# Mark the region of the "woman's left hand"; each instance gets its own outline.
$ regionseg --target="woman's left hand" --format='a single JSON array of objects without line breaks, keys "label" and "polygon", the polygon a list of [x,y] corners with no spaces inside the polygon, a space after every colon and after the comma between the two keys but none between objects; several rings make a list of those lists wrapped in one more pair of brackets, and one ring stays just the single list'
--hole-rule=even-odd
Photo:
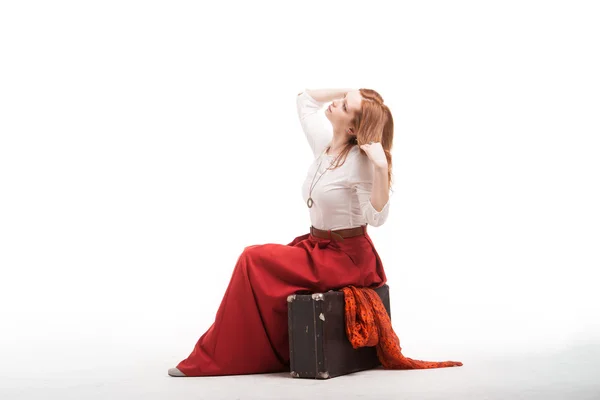
[{"label": "woman's left hand", "polygon": [[365,151],[367,155],[375,167],[387,169],[388,165],[387,159],[383,148],[380,142],[372,142],[372,144],[365,144],[360,146],[361,149]]}]

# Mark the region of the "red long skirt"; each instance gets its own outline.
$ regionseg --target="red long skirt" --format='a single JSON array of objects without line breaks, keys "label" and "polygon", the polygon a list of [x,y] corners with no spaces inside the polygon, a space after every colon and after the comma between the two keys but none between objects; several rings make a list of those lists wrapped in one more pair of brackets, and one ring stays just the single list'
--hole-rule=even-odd
[{"label": "red long skirt", "polygon": [[177,368],[187,376],[207,376],[264,373],[289,371],[289,350],[287,316],[287,296],[300,291],[323,292],[351,285],[362,287],[378,287],[387,281],[381,260],[364,226],[364,234],[339,241],[336,237],[326,239],[314,237],[311,233],[297,237],[287,245],[270,243],[245,247],[236,264],[230,282],[218,309],[214,323],[199,339],[189,357],[178,364]]}]

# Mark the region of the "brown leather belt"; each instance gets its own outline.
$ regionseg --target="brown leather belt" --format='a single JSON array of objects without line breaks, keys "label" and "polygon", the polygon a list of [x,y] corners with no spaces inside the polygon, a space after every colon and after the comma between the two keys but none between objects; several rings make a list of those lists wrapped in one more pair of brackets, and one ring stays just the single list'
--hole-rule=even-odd
[{"label": "brown leather belt", "polygon": [[[328,239],[332,238],[336,238],[338,240],[344,240],[344,238],[354,237],[365,234],[367,225],[357,227],[338,230],[322,230],[315,228],[311,225],[310,232],[315,237]],[[331,231],[331,236],[329,235]]]}]

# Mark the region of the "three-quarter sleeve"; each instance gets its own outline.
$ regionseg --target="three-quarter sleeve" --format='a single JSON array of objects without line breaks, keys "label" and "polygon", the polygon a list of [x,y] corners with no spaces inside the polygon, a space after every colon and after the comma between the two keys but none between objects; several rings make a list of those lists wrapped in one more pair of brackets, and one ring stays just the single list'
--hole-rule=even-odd
[{"label": "three-quarter sleeve", "polygon": [[333,136],[331,124],[327,119],[322,110],[323,105],[327,102],[321,102],[316,100],[312,97],[305,90],[297,96],[297,112],[303,130],[315,158],[319,156],[330,142]]},{"label": "three-quarter sleeve", "polygon": [[372,204],[370,199],[373,186],[374,174],[373,165],[366,155],[359,153],[353,161],[357,164],[352,169],[349,180],[350,187],[357,195],[360,208],[362,214],[368,224],[375,227],[383,225],[388,218],[390,205],[391,195],[381,211],[377,211]]}]

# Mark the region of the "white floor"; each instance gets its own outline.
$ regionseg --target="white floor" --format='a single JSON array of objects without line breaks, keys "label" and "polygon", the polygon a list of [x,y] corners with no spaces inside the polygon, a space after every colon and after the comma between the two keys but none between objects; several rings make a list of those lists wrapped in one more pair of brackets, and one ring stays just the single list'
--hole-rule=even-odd
[{"label": "white floor", "polygon": [[114,360],[113,365],[96,366],[92,361],[87,366],[78,368],[55,368],[54,372],[42,373],[38,370],[32,373],[23,368],[10,369],[3,363],[0,378],[0,400],[55,399],[67,400],[122,399],[212,399],[341,399],[535,399],[600,400],[600,346],[590,345],[572,348],[566,351],[550,355],[518,356],[490,358],[466,357],[460,359],[465,365],[461,367],[427,370],[401,371],[371,370],[324,381],[293,379],[287,374],[276,374],[199,378],[173,378],[165,374],[171,363],[162,360],[125,362]]}]

